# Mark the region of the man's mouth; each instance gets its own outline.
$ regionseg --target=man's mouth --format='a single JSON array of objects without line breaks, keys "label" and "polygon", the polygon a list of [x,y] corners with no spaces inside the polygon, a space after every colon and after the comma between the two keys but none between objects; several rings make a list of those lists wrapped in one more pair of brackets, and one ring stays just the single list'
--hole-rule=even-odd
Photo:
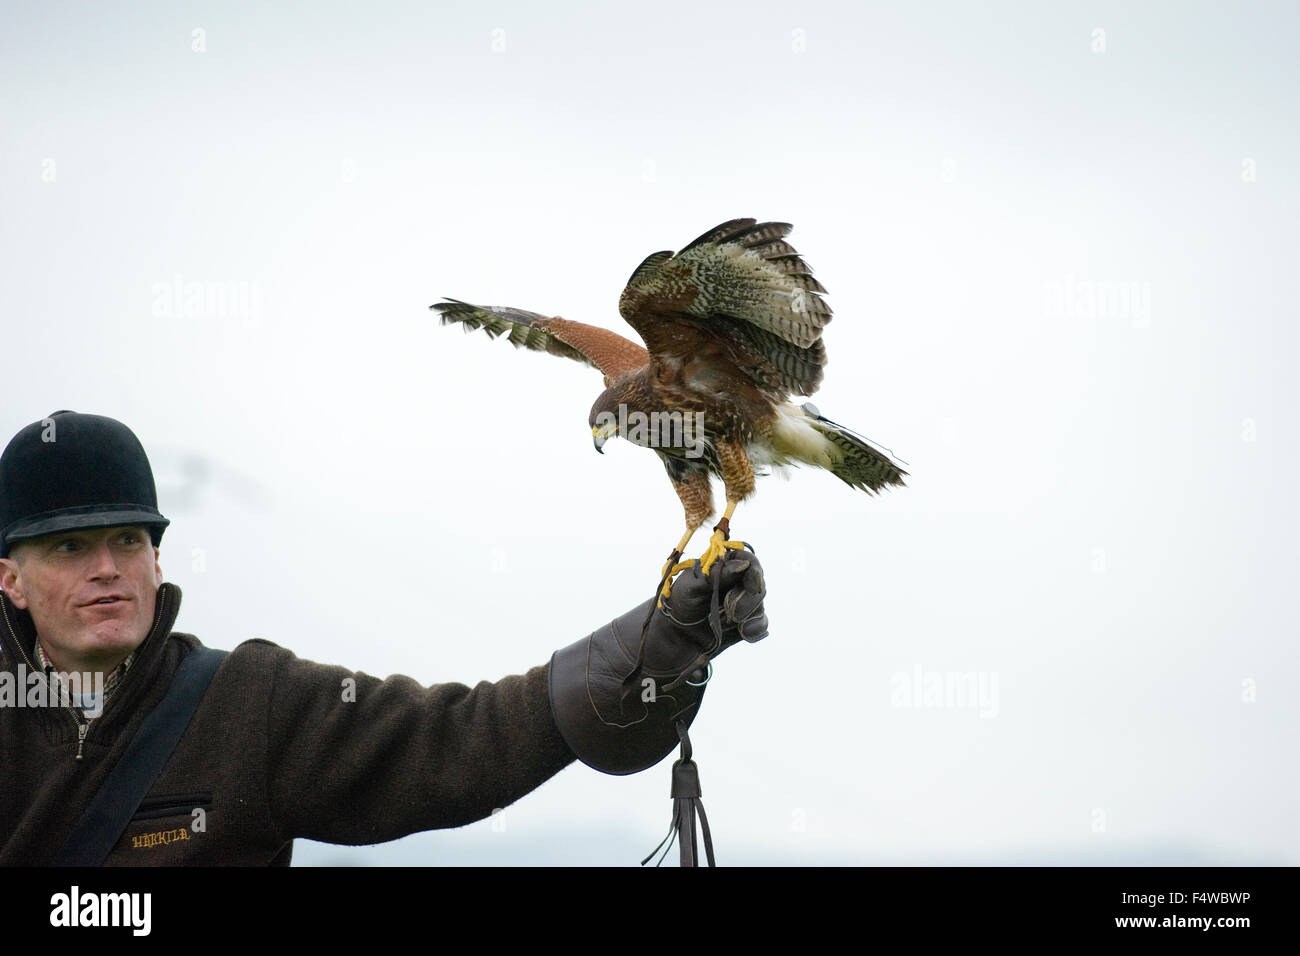
[{"label": "man's mouth", "polygon": [[91,602],[83,606],[91,607],[98,606],[107,606],[123,602],[128,599],[120,596],[114,595],[104,597]]}]

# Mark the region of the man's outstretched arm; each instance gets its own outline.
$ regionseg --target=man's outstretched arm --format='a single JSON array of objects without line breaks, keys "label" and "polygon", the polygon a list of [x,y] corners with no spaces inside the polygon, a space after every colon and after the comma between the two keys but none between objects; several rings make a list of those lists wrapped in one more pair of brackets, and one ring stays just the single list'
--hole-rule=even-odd
[{"label": "man's outstretched arm", "polygon": [[[654,611],[643,647],[640,632],[652,602],[647,602],[554,655],[550,663],[493,683],[421,685],[409,677],[378,678],[301,660],[284,649],[263,645],[275,673],[268,704],[267,783],[272,820],[285,839],[300,837],[343,844],[377,843],[422,830],[460,826],[482,819],[529,793],[577,758],[605,772],[628,773],[654,765],[677,746],[676,719],[694,719],[709,659],[740,639],[755,641],[766,635],[761,568],[751,553],[735,551],[706,578],[695,568],[681,574],[665,607]],[[716,584],[722,640],[708,622]]]},{"label": "man's outstretched arm", "polygon": [[299,659],[280,648],[268,711],[268,794],[272,821],[285,840],[300,837],[341,844],[366,844],[386,841],[423,830],[461,826],[483,818],[533,790],[575,759],[551,719],[547,697],[548,665],[536,666],[524,674],[469,686],[453,682],[425,687],[407,676],[377,678]]}]

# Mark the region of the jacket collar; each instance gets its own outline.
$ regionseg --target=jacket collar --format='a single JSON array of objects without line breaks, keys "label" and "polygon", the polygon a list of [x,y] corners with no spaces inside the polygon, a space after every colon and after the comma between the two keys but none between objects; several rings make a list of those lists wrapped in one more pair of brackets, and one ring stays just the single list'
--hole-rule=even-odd
[{"label": "jacket collar", "polygon": [[[30,612],[16,607],[4,592],[0,590],[0,659],[8,670],[15,670],[19,662],[38,670],[35,653],[36,631]],[[137,649],[132,669],[139,667],[158,656],[172,630],[180,608],[182,592],[178,586],[165,581],[159,588],[156,597],[154,623],[145,639]]]}]

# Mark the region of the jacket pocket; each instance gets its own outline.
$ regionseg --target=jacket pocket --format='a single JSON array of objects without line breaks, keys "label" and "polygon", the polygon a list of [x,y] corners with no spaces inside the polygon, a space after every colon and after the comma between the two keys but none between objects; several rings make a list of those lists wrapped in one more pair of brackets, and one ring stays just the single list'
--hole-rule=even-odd
[{"label": "jacket pocket", "polygon": [[212,792],[148,797],[142,802],[132,818],[132,822],[182,815],[192,815],[195,809],[210,810],[212,802]]}]

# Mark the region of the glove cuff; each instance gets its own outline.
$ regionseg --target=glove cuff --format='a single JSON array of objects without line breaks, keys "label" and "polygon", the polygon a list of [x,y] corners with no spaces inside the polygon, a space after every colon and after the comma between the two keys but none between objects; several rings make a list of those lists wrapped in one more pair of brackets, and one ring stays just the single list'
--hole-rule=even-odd
[{"label": "glove cuff", "polygon": [[[631,676],[643,624],[655,601],[647,601],[586,637],[553,653],[549,668],[549,696],[553,718],[566,744],[583,763],[606,774],[623,775],[638,772],[657,764],[680,744],[675,722],[682,719],[689,726],[698,711],[705,687],[683,682],[668,693],[661,690],[677,675],[657,677],[646,673],[644,666]],[[652,620],[650,640],[654,639],[655,624]]]}]

